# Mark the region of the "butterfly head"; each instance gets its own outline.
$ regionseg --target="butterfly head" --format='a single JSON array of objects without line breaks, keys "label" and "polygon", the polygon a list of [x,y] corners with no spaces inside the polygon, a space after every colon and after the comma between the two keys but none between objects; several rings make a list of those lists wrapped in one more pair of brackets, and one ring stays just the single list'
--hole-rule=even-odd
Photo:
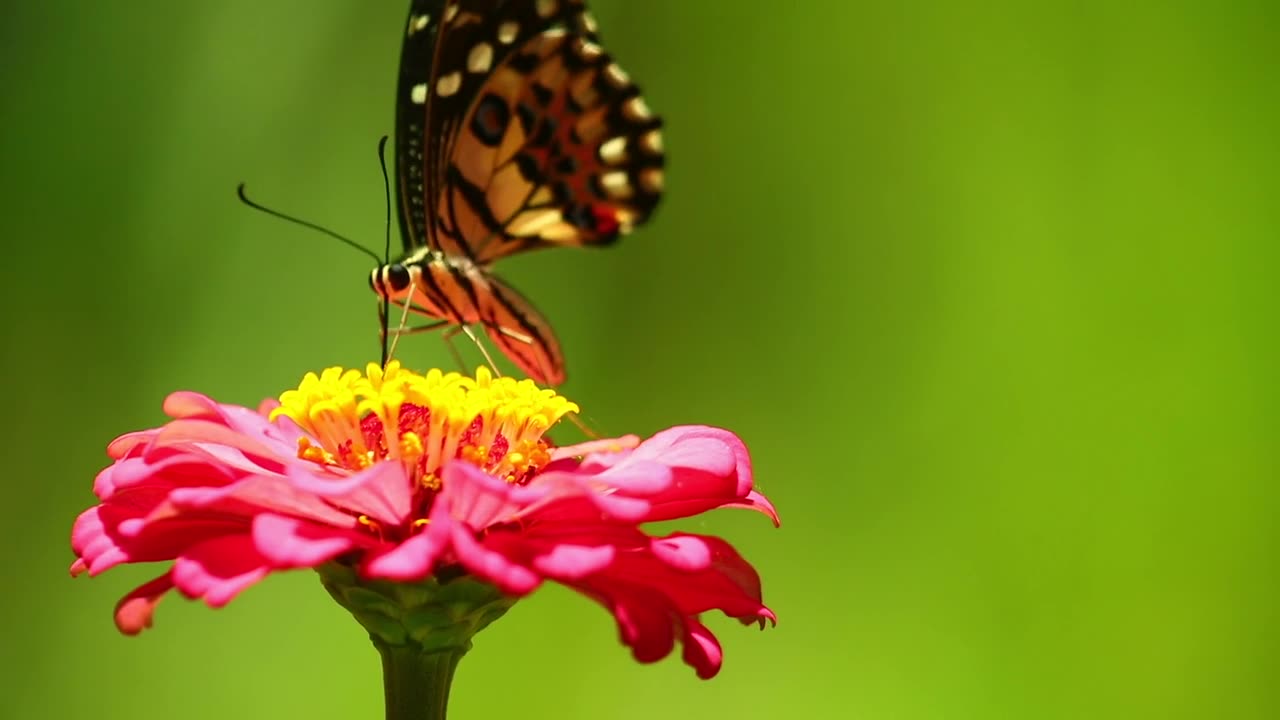
[{"label": "butterfly head", "polygon": [[403,262],[395,262],[376,268],[371,272],[369,281],[371,287],[377,295],[385,299],[392,299],[402,295],[408,289],[412,282],[412,275],[408,267]]}]

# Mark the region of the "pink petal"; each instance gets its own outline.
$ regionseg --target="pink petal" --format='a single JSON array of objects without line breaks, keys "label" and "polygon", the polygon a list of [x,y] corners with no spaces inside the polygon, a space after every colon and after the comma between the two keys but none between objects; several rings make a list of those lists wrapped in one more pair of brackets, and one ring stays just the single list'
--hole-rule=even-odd
[{"label": "pink petal", "polygon": [[454,526],[451,536],[453,549],[458,559],[470,573],[491,582],[505,592],[514,595],[521,596],[533,591],[541,582],[541,578],[529,569],[512,561],[501,553],[486,548],[473,537],[470,530],[463,526]]},{"label": "pink petal", "polygon": [[617,597],[611,602],[613,613],[618,624],[621,640],[632,648],[635,659],[643,663],[655,662],[667,656],[675,646],[673,623],[679,624],[680,618],[671,614],[662,598],[655,592],[642,588],[636,588],[626,595]]},{"label": "pink petal", "polygon": [[723,658],[723,650],[715,637],[708,629],[695,619],[689,618],[685,620],[685,632],[682,642],[683,648],[682,659],[694,668],[699,678],[704,680],[713,678],[720,670]]},{"label": "pink petal", "polygon": [[102,470],[95,479],[94,492],[101,499],[106,500],[116,493],[129,488],[146,484],[159,484],[176,487],[195,485],[221,485],[234,480],[235,474],[224,468],[184,454],[178,454],[152,462],[136,459],[122,460]]},{"label": "pink petal", "polygon": [[379,462],[349,477],[336,476],[330,473],[314,472],[304,466],[290,469],[287,476],[293,487],[305,494],[327,499],[353,512],[367,515],[371,518],[388,525],[399,525],[407,519],[412,510],[413,484],[402,464],[398,462]]},{"label": "pink petal", "polygon": [[537,487],[522,487],[510,484],[492,476],[472,464],[462,461],[455,461],[445,465],[442,470],[443,491],[435,503],[443,503],[448,507],[451,517],[475,530],[480,530],[492,525],[514,520],[520,509],[545,497],[546,493]]},{"label": "pink petal", "polygon": [[92,507],[80,515],[73,526],[72,548],[83,560],[90,575],[97,575],[116,565],[127,562],[150,562],[173,559],[191,547],[212,538],[244,532],[248,522],[230,518],[196,517],[165,521],[137,528],[131,533],[125,532],[131,522],[139,521],[132,514],[132,510],[112,503]]},{"label": "pink petal", "polygon": [[696,572],[707,568],[711,563],[711,550],[700,537],[684,535],[655,539],[650,546],[656,559],[670,567],[687,572]]},{"label": "pink petal", "polygon": [[266,458],[289,457],[278,447],[273,448],[249,436],[217,423],[205,420],[191,419],[178,419],[170,422],[163,426],[153,439],[147,450],[148,457],[159,450],[172,447],[183,447],[199,444],[226,454],[233,450],[242,455]]},{"label": "pink petal", "polygon": [[247,534],[220,537],[204,542],[175,560],[172,572],[174,585],[190,598],[203,598],[210,607],[222,607],[243,590],[265,577],[271,569],[270,563],[255,548],[251,537]]},{"label": "pink petal", "polygon": [[163,407],[165,414],[174,419],[189,418],[211,419],[216,416],[216,401],[200,393],[189,391],[176,391],[169,394],[164,400]]},{"label": "pink petal", "polygon": [[548,553],[534,558],[533,567],[544,575],[572,580],[579,579],[603,569],[613,562],[616,548],[606,545],[593,547],[587,546],[562,544],[556,546]]},{"label": "pink petal", "polygon": [[353,517],[320,498],[298,489],[284,478],[266,475],[247,477],[233,484],[217,487],[182,488],[173,491],[168,497],[179,510],[238,515],[248,517],[264,511],[297,516],[338,527],[352,527],[356,524]]},{"label": "pink petal", "polygon": [[509,510],[516,517],[529,522],[560,523],[596,522],[603,518],[630,523],[641,522],[649,516],[652,508],[649,500],[629,496],[607,490],[602,492],[596,477],[561,471],[543,473],[534,478],[527,487],[544,493],[540,501],[527,504],[518,509]]},{"label": "pink petal", "polygon": [[365,563],[362,569],[366,576],[396,581],[413,582],[423,579],[433,572],[442,553],[447,548],[450,534],[448,518],[439,518],[429,523],[424,531],[389,549],[374,555]]},{"label": "pink petal", "polygon": [[328,527],[296,518],[265,513],[254,517],[252,527],[252,541],[257,551],[276,568],[314,567],[368,542],[367,538],[357,533],[340,528]]},{"label": "pink petal", "polygon": [[740,481],[739,493],[744,495],[751,487],[751,477],[750,466],[745,447],[734,433],[719,428],[695,425],[691,426],[676,426],[659,432],[640,444],[632,457],[636,459],[651,459],[673,467],[681,467],[715,476],[733,476]]},{"label": "pink petal", "polygon": [[114,461],[137,454],[144,450],[158,432],[158,427],[124,434],[116,438],[107,445],[107,453]]}]

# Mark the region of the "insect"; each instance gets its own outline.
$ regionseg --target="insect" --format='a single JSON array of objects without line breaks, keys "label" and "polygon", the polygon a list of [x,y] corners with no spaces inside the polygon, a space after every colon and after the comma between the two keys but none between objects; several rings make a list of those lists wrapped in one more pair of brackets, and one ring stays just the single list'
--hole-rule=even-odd
[{"label": "insect", "polygon": [[664,158],[660,118],[650,111],[636,86],[598,43],[595,22],[581,0],[412,0],[400,63],[395,146],[397,201],[405,255],[372,271],[369,282],[386,309],[389,303],[435,321],[411,331],[448,327],[447,336],[480,324],[493,343],[529,376],[542,383],[558,385],[565,379],[564,354],[548,322],[529,301],[491,272],[492,262],[518,252],[550,247],[607,245],[646,221],[662,193]]}]

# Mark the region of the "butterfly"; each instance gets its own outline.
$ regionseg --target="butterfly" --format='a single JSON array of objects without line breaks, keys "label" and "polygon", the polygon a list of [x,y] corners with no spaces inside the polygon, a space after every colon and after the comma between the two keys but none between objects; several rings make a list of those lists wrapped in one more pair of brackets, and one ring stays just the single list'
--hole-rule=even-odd
[{"label": "butterfly", "polygon": [[649,219],[662,194],[664,157],[660,118],[649,109],[635,84],[598,43],[596,23],[581,0],[412,0],[400,63],[395,144],[397,201],[405,255],[372,271],[369,283],[384,302],[436,320],[426,327],[481,325],[492,342],[530,378],[555,386],[565,379],[564,356],[550,324],[527,299],[491,272],[491,263],[514,253],[550,247],[608,245]]}]

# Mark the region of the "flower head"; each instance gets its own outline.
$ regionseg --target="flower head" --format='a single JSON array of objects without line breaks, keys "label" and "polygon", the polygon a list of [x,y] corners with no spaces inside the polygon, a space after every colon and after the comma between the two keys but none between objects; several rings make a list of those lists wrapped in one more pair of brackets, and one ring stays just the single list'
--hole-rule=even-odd
[{"label": "flower head", "polygon": [[680,639],[685,660],[703,677],[713,677],[721,663],[719,645],[697,616],[715,608],[747,623],[775,620],[763,603],[756,571],[722,539],[681,533],[655,538],[640,530],[640,523],[685,517],[718,507],[746,507],[778,520],[772,505],[754,489],[746,446],[727,430],[702,426],[673,427],[643,441],[633,436],[556,449],[544,436],[548,429],[577,406],[550,390],[480,370],[472,377],[433,370],[422,376],[392,364],[384,369],[371,364],[365,373],[331,367],[255,411],[188,392],[172,393],[163,407],[172,420],[159,428],[123,435],[107,447],[114,463],[99,474],[94,489],[101,502],[80,515],[73,528],[74,572],[95,575],[121,563],[173,560],[168,571],[130,593],[116,607],[118,629],[132,635],[151,625],[156,604],[172,588],[217,607],[277,569],[347,567],[350,575],[381,583],[445,582],[462,574],[491,585],[510,598],[527,594],[548,578],[604,604],[616,616],[623,639],[645,663],[665,657]]}]

